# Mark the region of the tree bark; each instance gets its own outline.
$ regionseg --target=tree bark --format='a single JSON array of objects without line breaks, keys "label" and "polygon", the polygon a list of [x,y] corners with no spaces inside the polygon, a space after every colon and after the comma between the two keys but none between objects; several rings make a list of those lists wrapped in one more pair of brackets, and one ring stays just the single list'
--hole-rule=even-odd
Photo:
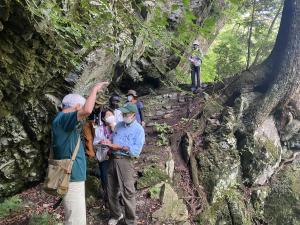
[{"label": "tree bark", "polygon": [[278,105],[286,102],[299,86],[300,80],[299,72],[300,66],[300,37],[299,33],[300,27],[300,0],[285,0],[284,6],[282,14],[282,18],[277,38],[273,49],[270,55],[266,61],[271,62],[272,68],[271,72],[262,85],[266,86],[267,90],[263,98],[259,102],[255,101],[249,108],[243,117],[244,123],[247,128],[252,130],[258,127]]}]

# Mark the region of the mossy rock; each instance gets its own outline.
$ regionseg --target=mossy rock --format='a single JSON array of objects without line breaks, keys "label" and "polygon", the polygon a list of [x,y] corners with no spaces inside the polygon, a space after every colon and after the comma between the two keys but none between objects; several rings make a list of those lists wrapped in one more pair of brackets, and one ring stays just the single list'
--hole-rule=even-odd
[{"label": "mossy rock", "polygon": [[164,184],[160,183],[158,184],[157,184],[149,189],[149,195],[151,199],[158,199],[160,198],[161,186]]},{"label": "mossy rock", "polygon": [[273,180],[271,184],[271,190],[269,195],[266,199],[264,216],[266,221],[271,225],[283,225],[281,224],[290,225],[300,225],[300,163],[298,163],[293,165],[289,165],[286,169],[280,172]]},{"label": "mossy rock", "polygon": [[236,140],[234,134],[234,129],[235,117],[231,108],[227,108],[224,112],[220,120],[209,120],[205,132],[205,141],[204,143],[205,151],[200,151],[196,156],[198,171],[199,182],[203,185],[207,194],[208,201],[211,202],[220,195],[223,191],[236,185],[240,179],[240,159],[236,144]]},{"label": "mossy rock", "polygon": [[218,224],[227,225],[235,224],[236,225],[252,225],[251,216],[249,206],[246,205],[243,195],[236,189],[232,188],[223,193],[223,196],[211,204],[199,215],[198,220],[199,224],[212,225]]},{"label": "mossy rock", "polygon": [[252,184],[264,185],[267,181],[272,175],[277,167],[278,167],[281,160],[281,156],[282,150],[280,140],[276,126],[275,121],[273,117],[268,117],[264,122],[255,132],[253,136],[250,134],[244,135],[244,137],[241,137],[239,141],[239,148],[241,155],[241,161],[243,177],[245,183]]},{"label": "mossy rock", "polygon": [[155,165],[151,166],[149,166],[145,168],[144,169],[141,173],[141,174],[137,181],[137,189],[140,189],[152,186],[161,182],[164,181],[168,180],[168,176],[164,170]]}]

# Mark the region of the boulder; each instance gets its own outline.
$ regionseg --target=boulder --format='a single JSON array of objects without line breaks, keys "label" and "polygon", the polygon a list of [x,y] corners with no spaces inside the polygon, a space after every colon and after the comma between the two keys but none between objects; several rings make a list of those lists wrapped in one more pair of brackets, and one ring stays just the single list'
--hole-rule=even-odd
[{"label": "boulder", "polygon": [[188,164],[192,152],[193,144],[193,140],[191,134],[188,132],[187,132],[182,136],[181,140],[180,145],[181,154],[186,164]]},{"label": "boulder", "polygon": [[252,176],[255,176],[254,180],[254,184],[263,185],[273,174],[276,168],[278,167],[281,160],[281,155],[282,151],[279,134],[275,125],[274,117],[270,117],[254,132],[254,141],[255,151],[253,152],[253,156],[256,161]]},{"label": "boulder", "polygon": [[162,222],[160,223],[177,222],[186,222],[188,219],[188,211],[186,206],[181,199],[179,199],[176,193],[171,186],[167,183],[166,183],[162,185],[160,196],[160,199],[162,203],[162,207],[153,213],[152,216],[153,220],[156,220]]},{"label": "boulder", "polygon": [[170,147],[166,147],[169,149],[169,159],[166,161],[165,166],[165,170],[167,175],[169,176],[170,180],[172,180],[174,175],[174,171],[175,163],[173,159]]}]

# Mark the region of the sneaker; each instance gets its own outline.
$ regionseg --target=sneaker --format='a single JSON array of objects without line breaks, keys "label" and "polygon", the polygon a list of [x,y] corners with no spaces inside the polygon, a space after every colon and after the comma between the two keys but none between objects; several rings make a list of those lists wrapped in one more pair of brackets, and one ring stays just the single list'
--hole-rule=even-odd
[{"label": "sneaker", "polygon": [[117,225],[120,220],[123,219],[123,215],[122,213],[118,219],[111,218],[108,223],[108,225]]}]

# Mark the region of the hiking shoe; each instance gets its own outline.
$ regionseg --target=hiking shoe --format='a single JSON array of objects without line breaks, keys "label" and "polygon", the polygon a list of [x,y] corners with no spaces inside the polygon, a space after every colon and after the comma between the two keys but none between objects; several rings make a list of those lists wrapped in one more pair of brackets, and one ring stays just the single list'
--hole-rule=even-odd
[{"label": "hiking shoe", "polygon": [[108,225],[117,225],[120,220],[123,219],[123,215],[122,213],[118,219],[111,218],[108,223]]}]

